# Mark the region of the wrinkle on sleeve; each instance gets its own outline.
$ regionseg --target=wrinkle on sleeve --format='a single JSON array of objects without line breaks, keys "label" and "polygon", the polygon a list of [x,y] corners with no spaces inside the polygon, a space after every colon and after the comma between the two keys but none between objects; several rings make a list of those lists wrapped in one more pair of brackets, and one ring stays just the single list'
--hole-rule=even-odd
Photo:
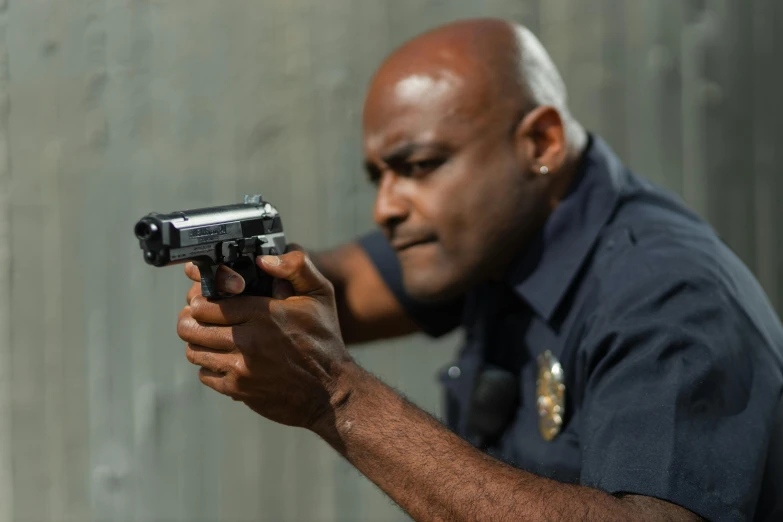
[{"label": "wrinkle on sleeve", "polygon": [[752,520],[761,485],[774,414],[780,396],[783,378],[770,345],[743,309],[718,282],[705,279],[646,274],[643,280],[630,285],[595,312],[583,344],[586,380],[581,431],[583,461],[581,483],[611,493],[630,493],[660,498],[682,506],[710,520]]}]

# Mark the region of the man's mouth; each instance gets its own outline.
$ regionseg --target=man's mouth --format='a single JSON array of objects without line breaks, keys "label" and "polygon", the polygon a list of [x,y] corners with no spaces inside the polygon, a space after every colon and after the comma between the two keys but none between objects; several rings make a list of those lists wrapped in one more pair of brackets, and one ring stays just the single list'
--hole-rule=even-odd
[{"label": "man's mouth", "polygon": [[429,237],[425,238],[413,239],[411,238],[399,239],[392,241],[391,244],[395,251],[400,252],[407,250],[413,247],[427,244],[435,242],[435,237]]}]

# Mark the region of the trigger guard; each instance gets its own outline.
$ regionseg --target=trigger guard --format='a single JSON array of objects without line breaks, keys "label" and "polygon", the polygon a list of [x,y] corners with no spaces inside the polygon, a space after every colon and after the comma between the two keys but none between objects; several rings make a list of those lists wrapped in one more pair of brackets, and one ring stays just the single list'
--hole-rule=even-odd
[{"label": "trigger guard", "polygon": [[230,268],[239,274],[245,280],[245,289],[240,295],[248,295],[268,297],[272,297],[272,288],[273,278],[261,270],[255,263],[255,256],[241,256],[235,261],[225,264]]}]

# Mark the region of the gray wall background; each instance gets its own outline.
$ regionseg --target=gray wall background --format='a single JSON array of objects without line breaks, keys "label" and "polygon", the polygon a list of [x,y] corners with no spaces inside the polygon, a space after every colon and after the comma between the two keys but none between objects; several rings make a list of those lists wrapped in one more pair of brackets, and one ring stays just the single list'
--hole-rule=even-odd
[{"label": "gray wall background", "polygon": [[[783,303],[783,241],[778,230],[783,128],[783,2],[776,0],[199,0],[0,0],[0,479],[0,521],[377,521],[406,519],[394,505],[311,434],[279,427],[200,385],[174,329],[188,284],[179,268],[156,270],[144,265],[130,228],[144,213],[234,202],[246,193],[260,192],[280,208],[291,238],[311,248],[327,248],[369,229],[373,193],[360,171],[360,109],[367,79],[381,58],[405,38],[455,18],[480,15],[507,16],[529,25],[549,48],[570,87],[573,110],[592,131],[600,132],[635,170],[677,192],[710,221],[756,273],[779,310]],[[435,344],[420,338],[360,349],[356,355],[363,364],[425,408],[438,414],[441,398],[433,373],[450,359],[459,338],[452,336]]]}]

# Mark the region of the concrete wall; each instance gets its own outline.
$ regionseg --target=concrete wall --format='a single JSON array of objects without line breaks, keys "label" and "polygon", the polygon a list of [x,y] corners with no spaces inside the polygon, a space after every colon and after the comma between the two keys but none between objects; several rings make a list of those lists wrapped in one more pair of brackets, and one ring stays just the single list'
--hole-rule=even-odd
[{"label": "concrete wall", "polygon": [[[0,521],[387,521],[406,519],[389,500],[312,435],[274,425],[200,385],[174,329],[188,283],[178,268],[157,271],[144,264],[130,230],[135,219],[148,212],[230,203],[257,191],[280,207],[291,239],[315,249],[330,246],[370,229],[372,193],[361,170],[359,117],[366,81],[379,60],[399,42],[427,28],[466,15],[508,16],[531,26],[550,49],[569,86],[574,112],[594,131],[601,133],[633,168],[681,194],[714,225],[759,276],[775,305],[783,306],[783,241],[779,232],[783,122],[781,56],[783,52],[783,4],[777,0],[454,0],[66,0],[0,0],[0,479]],[[422,338],[361,349],[359,361],[430,411],[439,412],[441,395],[433,374],[449,360],[459,339],[453,336],[434,344]]]}]

